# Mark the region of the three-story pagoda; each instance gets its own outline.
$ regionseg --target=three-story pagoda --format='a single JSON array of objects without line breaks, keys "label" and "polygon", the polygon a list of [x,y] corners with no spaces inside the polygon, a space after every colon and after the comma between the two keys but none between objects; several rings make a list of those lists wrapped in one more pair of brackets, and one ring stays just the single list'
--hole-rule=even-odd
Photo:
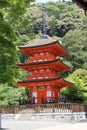
[{"label": "three-story pagoda", "polygon": [[30,73],[26,76],[26,80],[25,81],[21,81],[17,82],[18,87],[19,86],[23,86],[29,88],[30,92],[30,99],[31,103],[39,104],[46,103],[52,102],[50,103],[58,102],[59,97],[60,93],[60,89],[67,86],[71,86],[74,84],[67,81],[66,81],[61,77],[59,75],[60,72],[66,71],[70,69],[70,67],[66,65],[60,60],[57,58],[60,56],[64,56],[68,54],[68,52],[62,47],[58,41],[52,40],[51,39],[47,37],[46,33],[46,29],[45,14],[44,7],[43,10],[43,18],[42,20],[43,24],[42,35],[40,39],[36,39],[35,41],[28,44],[27,45],[19,46],[20,52],[25,54],[29,56],[28,60],[27,58],[27,63],[19,64],[18,63],[18,68],[20,68],[29,72]]}]

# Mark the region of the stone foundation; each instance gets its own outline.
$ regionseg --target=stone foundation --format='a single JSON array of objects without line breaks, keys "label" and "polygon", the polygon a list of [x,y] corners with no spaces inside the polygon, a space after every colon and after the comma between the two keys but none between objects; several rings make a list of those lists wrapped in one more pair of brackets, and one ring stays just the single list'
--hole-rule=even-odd
[{"label": "stone foundation", "polygon": [[50,120],[48,121],[52,120],[65,121],[77,121],[86,120],[87,118],[87,112],[75,112],[71,113],[73,112],[69,112],[65,113],[67,112],[61,112],[63,113],[59,112],[57,113],[38,113],[34,114],[30,113],[22,114],[2,114],[2,119],[9,120]]},{"label": "stone foundation", "polygon": [[75,121],[86,120],[87,118],[87,113],[83,112],[75,112],[71,113],[45,113],[33,114],[31,117],[32,120],[52,120],[65,121]]}]

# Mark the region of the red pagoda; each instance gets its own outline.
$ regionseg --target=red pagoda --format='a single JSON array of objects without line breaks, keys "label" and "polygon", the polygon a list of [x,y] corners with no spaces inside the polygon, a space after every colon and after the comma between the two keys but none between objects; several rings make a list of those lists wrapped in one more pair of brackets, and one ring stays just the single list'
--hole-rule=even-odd
[{"label": "red pagoda", "polygon": [[67,86],[71,86],[74,84],[67,81],[66,81],[61,77],[59,75],[60,72],[66,71],[70,69],[70,67],[69,67],[63,63],[62,62],[62,61],[57,58],[60,56],[64,56],[68,54],[68,52],[62,47],[58,41],[54,41],[48,38],[46,34],[46,27],[45,16],[45,12],[43,8],[43,15],[42,19],[43,25],[42,34],[41,38],[36,40],[33,42],[26,45],[20,46],[19,45],[20,52],[21,52],[29,56],[26,63],[20,64],[18,64],[18,68],[24,69],[25,70],[29,72],[26,77],[26,79],[25,81],[21,81],[17,82],[18,87],[19,86],[23,86],[29,88],[30,92],[30,99],[31,103],[40,104],[45,103],[47,103],[52,102],[50,103],[58,102],[59,97],[60,93],[60,89]]}]

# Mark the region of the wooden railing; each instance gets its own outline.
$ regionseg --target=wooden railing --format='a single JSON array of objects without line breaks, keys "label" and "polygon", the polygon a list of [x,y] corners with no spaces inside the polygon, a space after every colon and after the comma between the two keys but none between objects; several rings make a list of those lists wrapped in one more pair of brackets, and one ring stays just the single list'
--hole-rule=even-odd
[{"label": "wooden railing", "polygon": [[56,103],[54,104],[36,104],[26,105],[12,106],[0,106],[0,112],[3,114],[12,113],[16,114],[17,113],[47,113],[56,112],[54,113],[61,112],[87,112],[87,105],[80,104],[76,104],[75,102],[75,104],[65,103],[59,103],[61,104]]}]

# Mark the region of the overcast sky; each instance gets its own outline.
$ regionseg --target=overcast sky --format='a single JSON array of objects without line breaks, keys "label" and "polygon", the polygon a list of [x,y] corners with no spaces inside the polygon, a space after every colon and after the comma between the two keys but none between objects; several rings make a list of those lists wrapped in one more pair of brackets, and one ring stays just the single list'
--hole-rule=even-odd
[{"label": "overcast sky", "polygon": [[[59,0],[36,0],[35,4],[36,3],[45,3],[49,1],[57,2]],[[71,0],[67,0],[65,1],[69,1]]]},{"label": "overcast sky", "polygon": [[49,1],[52,1],[55,2],[59,0],[36,0],[37,3],[45,3]]}]

